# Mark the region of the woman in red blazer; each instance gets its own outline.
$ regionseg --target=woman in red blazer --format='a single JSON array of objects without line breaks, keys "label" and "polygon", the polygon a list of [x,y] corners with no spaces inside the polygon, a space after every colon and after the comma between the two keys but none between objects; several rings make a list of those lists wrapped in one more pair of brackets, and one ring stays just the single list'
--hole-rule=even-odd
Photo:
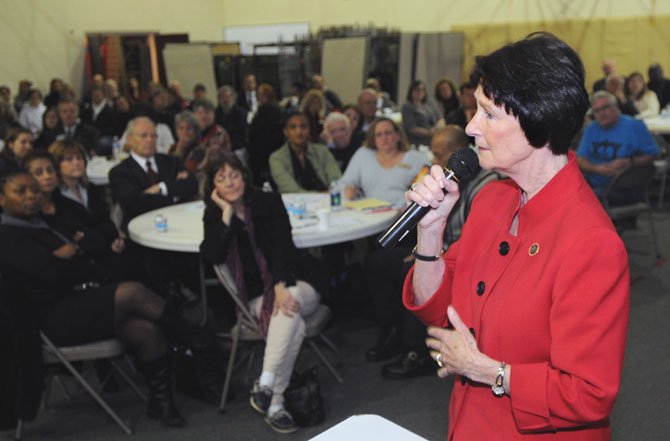
[{"label": "woman in red blazer", "polygon": [[476,140],[481,167],[504,173],[512,179],[491,183],[478,193],[460,239],[443,253],[442,235],[450,212],[459,196],[457,185],[436,166],[407,196],[408,200],[434,208],[419,222],[415,266],[404,283],[403,302],[429,327],[427,343],[439,367],[438,376],[457,376],[450,403],[448,440],[608,440],[612,436],[608,419],[619,389],[629,309],[629,271],[626,251],[612,224],[582,176],[572,152],[568,153],[568,144],[581,126],[589,101],[584,86],[584,69],[576,52],[551,34],[532,34],[477,60],[471,76],[479,108],[465,131]]}]

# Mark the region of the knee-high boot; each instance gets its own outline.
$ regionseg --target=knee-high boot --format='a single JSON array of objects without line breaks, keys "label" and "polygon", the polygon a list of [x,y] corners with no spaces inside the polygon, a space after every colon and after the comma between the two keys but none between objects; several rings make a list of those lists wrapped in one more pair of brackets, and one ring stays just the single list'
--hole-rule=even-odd
[{"label": "knee-high boot", "polygon": [[206,329],[200,326],[193,324],[183,317],[182,313],[178,307],[172,302],[168,301],[165,305],[164,309],[157,321],[158,325],[165,330],[170,341],[178,346],[189,348],[197,352],[211,350],[216,346],[216,341],[214,336]]},{"label": "knee-high boot", "polygon": [[149,391],[149,400],[147,408],[147,414],[150,418],[161,420],[164,425],[171,427],[182,427],[186,425],[185,419],[181,416],[174,403],[173,386],[170,364],[167,355],[154,360],[146,362],[138,362],[139,368],[145,377]]}]

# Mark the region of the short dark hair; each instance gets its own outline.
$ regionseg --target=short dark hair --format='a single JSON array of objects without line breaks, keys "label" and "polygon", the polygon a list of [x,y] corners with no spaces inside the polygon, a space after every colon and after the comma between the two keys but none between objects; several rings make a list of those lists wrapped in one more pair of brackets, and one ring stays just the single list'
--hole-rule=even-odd
[{"label": "short dark hair", "polygon": [[283,123],[283,127],[284,129],[288,128],[288,125],[289,121],[295,117],[299,117],[303,119],[305,123],[308,123],[308,118],[306,114],[304,112],[300,111],[289,111],[285,116]]},{"label": "short dark hair", "polygon": [[201,83],[196,83],[194,86],[193,91],[196,92],[206,92],[206,87]]},{"label": "short dark hair", "polygon": [[476,85],[470,82],[471,81],[467,81],[460,84],[459,90],[460,94],[463,94],[466,89],[476,89]]},{"label": "short dark hair", "polygon": [[209,113],[211,113],[215,112],[215,107],[211,101],[207,99],[203,99],[199,100],[196,100],[193,104],[193,112],[195,112],[200,108]]},{"label": "short dark hair", "polygon": [[27,175],[33,178],[32,174],[22,169],[17,169],[6,172],[0,176],[0,195],[4,195],[4,189],[6,184],[13,179],[18,176],[23,176]]},{"label": "short dark hair", "polygon": [[588,105],[588,94],[584,86],[584,67],[577,53],[564,42],[551,34],[541,32],[531,34],[521,40],[507,45],[485,56],[477,56],[469,79],[473,84],[482,86],[484,94],[498,106],[504,105],[506,112],[518,118],[521,127],[530,145],[539,148],[547,144],[554,154],[566,154],[571,141],[582,125]]}]

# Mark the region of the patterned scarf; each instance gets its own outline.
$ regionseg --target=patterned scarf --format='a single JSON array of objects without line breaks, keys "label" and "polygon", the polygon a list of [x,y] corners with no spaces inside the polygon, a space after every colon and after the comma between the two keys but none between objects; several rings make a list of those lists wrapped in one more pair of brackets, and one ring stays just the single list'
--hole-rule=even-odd
[{"label": "patterned scarf", "polygon": [[[259,321],[262,334],[266,336],[269,323],[273,310],[275,297],[274,288],[270,271],[266,260],[256,243],[253,225],[251,220],[252,214],[249,206],[245,206],[244,222],[249,238],[256,262],[260,271],[263,284],[262,303]],[[248,295],[244,280],[244,275],[238,247],[239,246],[237,236],[233,236],[231,239],[227,262],[235,281],[240,299],[246,304],[248,304]]]}]

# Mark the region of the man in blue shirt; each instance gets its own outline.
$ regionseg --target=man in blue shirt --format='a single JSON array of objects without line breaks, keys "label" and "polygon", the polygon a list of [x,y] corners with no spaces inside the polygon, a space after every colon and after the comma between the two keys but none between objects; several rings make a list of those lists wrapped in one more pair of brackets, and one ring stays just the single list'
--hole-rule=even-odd
[{"label": "man in blue shirt", "polygon": [[659,148],[643,122],[625,115],[621,115],[614,95],[605,91],[598,91],[591,96],[591,110],[595,120],[586,128],[576,153],[580,167],[585,174],[587,180],[597,195],[601,195],[607,187],[612,178],[624,168],[633,164],[640,164],[652,161],[659,153]]}]

